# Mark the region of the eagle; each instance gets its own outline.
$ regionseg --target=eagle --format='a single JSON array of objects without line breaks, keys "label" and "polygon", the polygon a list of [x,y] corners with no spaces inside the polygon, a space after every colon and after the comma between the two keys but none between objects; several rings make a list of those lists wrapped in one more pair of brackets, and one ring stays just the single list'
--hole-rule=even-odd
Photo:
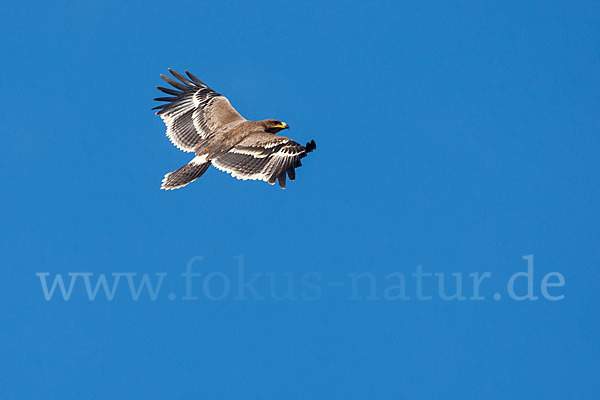
[{"label": "eagle", "polygon": [[201,177],[211,165],[241,180],[261,180],[273,185],[278,181],[281,188],[285,190],[286,176],[295,181],[295,169],[302,165],[300,160],[316,148],[315,140],[311,140],[304,146],[286,137],[275,134],[289,127],[287,123],[274,119],[267,119],[260,121],[248,121],[234,109],[226,97],[214,91],[190,72],[185,71],[187,77],[169,68],[169,72],[178,80],[161,74],[161,78],[173,88],[156,86],[158,90],[171,96],[154,98],[155,101],[166,102],[152,109],[162,118],[167,128],[166,135],[176,147],[185,152],[192,152],[196,155],[190,162],[178,169],[165,175],[160,189],[174,190],[185,186]]}]

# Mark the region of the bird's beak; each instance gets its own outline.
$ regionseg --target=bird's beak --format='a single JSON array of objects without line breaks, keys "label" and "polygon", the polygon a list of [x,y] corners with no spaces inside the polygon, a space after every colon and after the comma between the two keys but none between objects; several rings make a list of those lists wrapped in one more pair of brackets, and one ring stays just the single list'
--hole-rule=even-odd
[{"label": "bird's beak", "polygon": [[276,128],[287,129],[289,129],[289,125],[287,123],[283,122],[280,123],[282,124],[275,125]]}]

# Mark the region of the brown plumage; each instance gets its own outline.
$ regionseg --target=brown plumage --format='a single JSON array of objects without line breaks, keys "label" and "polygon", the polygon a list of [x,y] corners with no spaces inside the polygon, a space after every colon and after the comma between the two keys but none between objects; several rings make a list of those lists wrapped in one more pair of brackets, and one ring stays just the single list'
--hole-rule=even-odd
[{"label": "brown plumage", "polygon": [[177,170],[165,175],[160,189],[171,190],[185,186],[197,179],[212,165],[241,180],[263,180],[273,185],[278,179],[280,187],[286,188],[286,174],[291,180],[295,180],[295,169],[301,166],[300,160],[317,147],[314,140],[303,146],[286,137],[274,135],[280,131],[289,127],[286,123],[273,119],[258,121],[249,121],[244,118],[232,107],[227,98],[214,91],[186,70],[187,77],[168,69],[177,80],[161,74],[162,79],[176,89],[157,87],[161,91],[175,97],[161,97],[154,100],[167,102],[154,108],[167,126],[167,136],[174,145],[185,152],[194,152],[196,156],[187,164]]}]

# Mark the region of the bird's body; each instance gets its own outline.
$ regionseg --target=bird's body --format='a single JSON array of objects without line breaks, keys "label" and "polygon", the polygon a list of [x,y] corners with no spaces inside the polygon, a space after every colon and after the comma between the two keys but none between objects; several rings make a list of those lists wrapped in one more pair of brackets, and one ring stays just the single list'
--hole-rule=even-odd
[{"label": "bird's body", "polygon": [[168,102],[157,107],[157,115],[161,116],[167,127],[167,136],[175,146],[186,152],[194,152],[196,156],[187,164],[177,170],[165,175],[161,189],[174,189],[182,187],[197,179],[212,165],[242,180],[261,180],[274,184],[278,179],[280,187],[285,188],[287,175],[291,180],[295,180],[295,168],[301,166],[300,159],[316,148],[314,140],[303,146],[286,137],[274,135],[283,129],[287,129],[288,125],[277,120],[250,121],[245,119],[232,107],[227,98],[215,92],[186,70],[187,78],[170,69],[169,70],[177,80],[161,75],[164,80],[176,89],[157,87],[161,91],[176,97],[162,97],[155,100]]}]

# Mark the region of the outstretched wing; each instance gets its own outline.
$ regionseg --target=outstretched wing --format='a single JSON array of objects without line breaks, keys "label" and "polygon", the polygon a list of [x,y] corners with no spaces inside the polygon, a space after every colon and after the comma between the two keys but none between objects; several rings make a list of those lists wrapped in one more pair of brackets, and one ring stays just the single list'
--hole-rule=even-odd
[{"label": "outstretched wing", "polygon": [[231,105],[227,98],[213,90],[188,71],[186,73],[189,79],[169,68],[170,73],[179,81],[161,74],[162,79],[174,88],[156,87],[161,91],[175,97],[163,97],[155,98],[156,101],[163,101],[167,102],[152,109],[159,110],[155,113],[162,118],[167,127],[166,133],[171,142],[180,149],[186,152],[193,152],[195,147],[202,141],[218,130],[222,126],[232,122],[245,120]]},{"label": "outstretched wing", "polygon": [[266,133],[256,133],[249,136],[226,153],[212,160],[213,165],[217,168],[230,174],[238,179],[245,180],[262,180],[274,184],[278,178],[280,187],[285,188],[286,184],[286,173],[292,181],[295,180],[295,169],[302,165],[300,160],[317,147],[314,140],[303,146],[288,138]]}]

